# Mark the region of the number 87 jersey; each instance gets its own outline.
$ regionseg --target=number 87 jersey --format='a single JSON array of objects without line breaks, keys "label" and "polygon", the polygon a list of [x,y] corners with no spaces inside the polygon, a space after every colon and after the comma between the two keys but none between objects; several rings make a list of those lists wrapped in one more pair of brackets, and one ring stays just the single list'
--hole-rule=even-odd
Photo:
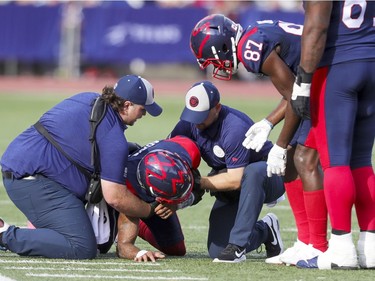
[{"label": "number 87 jersey", "polygon": [[266,20],[263,21],[258,21],[255,23],[248,26],[244,32],[238,44],[238,57],[248,72],[257,73],[261,74],[262,64],[274,49],[280,57],[295,75],[300,60],[301,38],[303,27],[302,25],[280,21]]}]

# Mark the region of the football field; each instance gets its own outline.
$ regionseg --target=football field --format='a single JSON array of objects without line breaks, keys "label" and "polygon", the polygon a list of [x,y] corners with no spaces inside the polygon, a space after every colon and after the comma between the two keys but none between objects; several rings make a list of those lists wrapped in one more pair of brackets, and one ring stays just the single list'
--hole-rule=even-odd
[{"label": "football field", "polygon": [[[185,237],[187,252],[185,257],[168,257],[155,263],[137,263],[116,258],[114,246],[107,255],[99,255],[95,260],[76,261],[21,257],[10,252],[0,252],[0,281],[25,280],[29,281],[90,280],[211,280],[215,281],[268,280],[280,281],[293,280],[375,280],[375,270],[335,271],[303,270],[292,267],[271,265],[265,264],[265,247],[260,248],[248,254],[246,262],[234,264],[213,263],[207,253],[206,242],[210,209],[214,200],[207,192],[201,202],[197,205],[178,212]],[[53,92],[47,94],[31,94],[26,89],[22,92],[13,92],[3,91],[0,86],[0,157],[14,137],[38,120],[41,114],[61,100],[74,92],[70,90]],[[164,95],[160,93],[156,98],[157,102],[165,109],[163,113],[158,119],[147,115],[126,130],[126,135],[128,140],[144,145],[152,141],[165,138],[178,120],[184,104],[184,88],[180,93]],[[222,103],[241,110],[248,114],[256,121],[264,118],[277,103],[278,97],[265,95],[262,99],[260,93],[258,95],[243,97],[227,95],[222,95]],[[296,230],[293,217],[287,199],[272,208],[264,207],[260,219],[269,212],[275,213],[279,218],[284,247],[290,247],[296,239]],[[26,227],[26,218],[17,210],[9,199],[0,180],[0,217],[9,223],[22,227]],[[142,249],[153,249],[150,245],[139,238],[135,243]],[[358,229],[353,210],[353,231],[355,243],[358,236]],[[275,140],[280,129],[281,124],[271,132],[271,140]],[[207,174],[209,168],[202,162],[200,169],[202,174]]]}]

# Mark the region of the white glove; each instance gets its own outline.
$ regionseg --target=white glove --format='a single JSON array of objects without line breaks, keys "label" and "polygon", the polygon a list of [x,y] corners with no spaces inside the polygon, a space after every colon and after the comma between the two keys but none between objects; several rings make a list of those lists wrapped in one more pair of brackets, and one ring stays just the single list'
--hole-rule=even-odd
[{"label": "white glove", "polygon": [[242,144],[245,148],[254,150],[258,153],[262,148],[265,142],[266,142],[273,127],[272,123],[267,120],[268,119],[264,119],[252,125],[246,133],[245,135],[246,137],[243,142]]},{"label": "white glove", "polygon": [[285,149],[275,144],[274,144],[273,148],[270,151],[268,155],[267,166],[267,176],[270,177],[274,174],[281,176],[285,175],[286,164],[287,154],[287,149]]}]

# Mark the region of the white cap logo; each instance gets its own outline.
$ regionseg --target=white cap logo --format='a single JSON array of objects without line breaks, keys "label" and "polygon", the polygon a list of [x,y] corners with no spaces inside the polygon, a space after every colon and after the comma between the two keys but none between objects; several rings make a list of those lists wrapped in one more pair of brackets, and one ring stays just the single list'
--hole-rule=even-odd
[{"label": "white cap logo", "polygon": [[185,100],[186,108],[187,108],[193,111],[197,111],[199,112],[206,111],[210,110],[210,103],[206,90],[202,84],[200,84],[190,89],[186,95]]}]

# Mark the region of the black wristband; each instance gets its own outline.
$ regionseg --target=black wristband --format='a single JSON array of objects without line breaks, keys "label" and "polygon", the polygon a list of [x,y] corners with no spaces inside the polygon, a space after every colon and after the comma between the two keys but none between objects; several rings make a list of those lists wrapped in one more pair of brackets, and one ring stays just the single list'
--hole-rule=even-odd
[{"label": "black wristband", "polygon": [[155,214],[155,210],[156,208],[160,203],[158,201],[154,201],[154,202],[148,204],[150,205],[151,209],[149,215],[144,219],[147,219],[151,217]]},{"label": "black wristband", "polygon": [[300,66],[298,66],[297,70],[297,74],[296,81],[297,85],[301,85],[301,83],[306,83],[310,84],[312,81],[313,73],[309,73],[305,72],[305,70]]}]

